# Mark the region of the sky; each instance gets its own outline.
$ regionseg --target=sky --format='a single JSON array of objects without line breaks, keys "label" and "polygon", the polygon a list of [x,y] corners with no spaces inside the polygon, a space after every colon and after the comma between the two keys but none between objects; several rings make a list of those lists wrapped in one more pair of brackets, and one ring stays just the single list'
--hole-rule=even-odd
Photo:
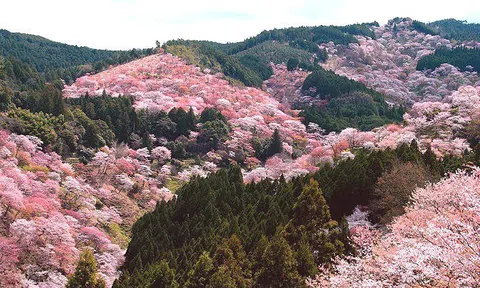
[{"label": "sky", "polygon": [[162,42],[178,38],[223,42],[236,42],[255,35],[264,30],[296,26],[329,25],[341,25],[377,21],[382,24],[395,17],[409,17],[426,22],[449,18],[454,18],[480,24],[480,0],[433,1],[429,0],[398,0],[394,1],[376,0],[242,0],[231,1],[225,0],[79,0],[0,0],[0,8],[2,12],[0,19],[0,29],[6,29],[10,31],[39,35],[58,42],[101,49],[124,50],[135,48],[154,47],[156,39]]}]

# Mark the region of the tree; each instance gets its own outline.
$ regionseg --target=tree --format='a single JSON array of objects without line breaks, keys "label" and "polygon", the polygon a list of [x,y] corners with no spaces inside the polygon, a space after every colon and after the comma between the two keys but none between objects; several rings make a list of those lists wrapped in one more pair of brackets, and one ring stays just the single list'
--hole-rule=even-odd
[{"label": "tree", "polygon": [[[302,241],[308,243],[315,255],[314,259],[317,264],[325,263],[330,260],[333,255],[343,253],[344,244],[339,242],[337,233],[329,231],[337,227],[337,223],[331,220],[329,208],[316,180],[310,179],[309,184],[305,185],[293,208],[293,217],[286,227],[286,236],[290,244],[294,246],[300,246],[296,251],[303,251],[306,247],[301,247]],[[311,271],[303,270],[306,273]]]},{"label": "tree", "polygon": [[194,130],[196,129],[196,122],[197,120],[194,112],[192,107],[190,107],[187,116],[187,125],[188,129],[193,131]]},{"label": "tree", "polygon": [[2,86],[0,81],[0,112],[6,111],[11,103],[11,101],[12,91],[7,87],[3,85]]},{"label": "tree", "polygon": [[203,123],[200,133],[197,138],[197,143],[207,143],[213,148],[217,150],[218,144],[228,139],[228,134],[230,129],[226,123],[222,121],[218,120],[214,120]]},{"label": "tree", "polygon": [[167,260],[163,260],[157,265],[156,269],[157,277],[155,281],[152,286],[152,287],[173,288],[178,288],[178,284],[175,279],[175,271],[169,267]]},{"label": "tree", "polygon": [[311,252],[311,249],[309,245],[305,235],[302,238],[302,239],[298,245],[298,248],[295,254],[298,265],[298,271],[301,276],[308,277],[313,277],[318,271],[317,266],[315,263],[314,258]]},{"label": "tree", "polygon": [[273,287],[277,288],[286,287],[303,287],[304,284],[297,270],[298,263],[295,259],[294,254],[290,246],[280,232],[277,232],[276,234],[269,243],[262,257],[260,270],[257,272],[256,283],[262,287]]},{"label": "tree", "polygon": [[210,278],[213,273],[214,267],[213,262],[207,252],[203,252],[196,263],[192,270],[188,272],[188,279],[185,285],[188,288],[207,287]]},{"label": "tree", "polygon": [[148,131],[147,131],[143,134],[142,139],[142,146],[146,148],[150,151],[152,150],[153,146],[152,140]]},{"label": "tree", "polygon": [[213,288],[216,287],[233,287],[246,288],[251,286],[251,278],[250,263],[244,250],[241,242],[237,235],[233,234],[229,239],[225,239],[221,246],[218,247],[214,256],[213,260],[216,272],[212,275],[209,286]]},{"label": "tree", "polygon": [[299,60],[295,58],[290,58],[287,63],[287,69],[288,71],[292,71],[296,69],[297,68],[299,64]]},{"label": "tree", "polygon": [[372,196],[373,198],[370,203],[371,217],[374,221],[383,224],[391,222],[394,217],[404,214],[404,208],[408,203],[412,194],[417,187],[422,187],[428,179],[426,170],[423,166],[409,162],[407,163],[397,163],[391,171],[383,173],[376,183],[374,192]]},{"label": "tree", "polygon": [[101,277],[97,275],[97,264],[94,255],[90,249],[86,249],[81,253],[79,262],[74,274],[69,278],[66,288],[105,288],[105,281]]},{"label": "tree", "polygon": [[159,146],[152,149],[151,154],[151,158],[158,161],[160,164],[164,164],[167,161],[171,159],[171,152],[168,148],[161,146]]},{"label": "tree", "polygon": [[282,148],[282,142],[279,131],[278,129],[275,129],[273,134],[271,140],[270,144],[268,148],[268,154],[269,156],[273,156],[274,154],[281,153],[283,149]]}]

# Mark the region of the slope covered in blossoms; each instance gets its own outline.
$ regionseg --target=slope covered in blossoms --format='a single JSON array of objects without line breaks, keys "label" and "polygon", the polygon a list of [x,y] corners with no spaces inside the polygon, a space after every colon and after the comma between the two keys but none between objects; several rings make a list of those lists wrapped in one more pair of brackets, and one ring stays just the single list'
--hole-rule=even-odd
[{"label": "slope covered in blossoms", "polygon": [[68,276],[73,272],[81,250],[86,247],[93,249],[99,266],[99,272],[109,286],[117,276],[117,267],[122,264],[124,251],[128,240],[126,233],[141,214],[154,208],[156,201],[169,200],[172,196],[167,189],[161,189],[161,177],[151,172],[147,153],[123,148],[100,150],[88,165],[78,164],[74,168],[69,164],[62,162],[60,156],[54,153],[44,153],[39,149],[40,142],[38,138],[7,133],[0,130],[0,269],[2,276],[0,280],[0,287],[64,287]]},{"label": "slope covered in blossoms", "polygon": [[461,172],[453,174],[436,184],[430,185],[425,188],[416,190],[413,195],[412,204],[408,207],[405,214],[397,218],[389,228],[390,232],[378,238],[378,233],[370,232],[369,227],[358,229],[356,239],[363,249],[362,257],[338,260],[334,272],[325,270],[317,278],[310,281],[310,287],[414,287],[418,286],[437,287],[477,287],[480,280],[479,256],[480,244],[478,221],[480,214],[480,186],[479,169],[474,169],[471,173]]},{"label": "slope covered in blossoms", "polygon": [[[429,167],[417,178],[435,180],[471,161],[478,165],[480,114],[480,78],[473,69],[442,64],[433,71],[416,71],[418,60],[441,47],[454,48],[457,42],[420,32],[411,19],[394,19],[382,27],[374,23],[348,26],[344,29],[368,29],[343,41],[324,43],[320,40],[306,43],[281,39],[276,46],[305,45],[321,54],[324,68],[364,84],[379,93],[361,86],[381,99],[385,115],[390,110],[381,92],[392,105],[403,104],[407,109],[402,123],[381,125],[402,119],[403,107],[394,118],[361,131],[345,125],[331,133],[298,115],[308,106],[323,109],[332,103],[331,90],[322,95],[303,85],[312,73],[297,67],[319,72],[315,63],[293,67],[264,59],[262,63],[273,75],[255,88],[240,85],[232,70],[223,68],[227,76],[188,64],[193,63],[163,51],[98,73],[81,77],[63,89],[64,100],[55,86],[29,98],[11,91],[11,99],[0,105],[0,125],[18,133],[0,131],[0,275],[0,287],[64,287],[84,248],[92,249],[99,266],[99,273],[109,286],[125,271],[143,270],[153,280],[165,278],[178,268],[176,260],[195,255],[181,270],[183,280],[189,280],[194,261],[208,261],[208,251],[202,254],[192,231],[206,233],[203,247],[215,247],[220,240],[216,231],[220,227],[233,246],[216,252],[215,261],[238,248],[233,232],[248,239],[246,249],[253,253],[253,245],[263,237],[241,235],[241,231],[266,230],[270,248],[260,246],[257,256],[270,263],[267,251],[273,255],[280,247],[297,258],[302,277],[311,276],[311,286],[351,287],[358,284],[366,287],[430,285],[474,286],[478,280],[477,213],[478,171],[455,174],[439,183],[416,191],[411,204],[383,236],[367,222],[368,208],[374,216],[377,179],[394,184],[405,183],[385,180],[399,161],[415,162],[411,169]],[[337,259],[336,271],[325,270],[315,279],[316,265],[330,263],[332,255],[350,255],[337,243],[340,253],[328,253],[329,245],[311,251],[318,259],[310,264],[300,232],[289,240],[275,231],[291,217],[290,207],[311,176],[316,178],[295,206],[299,217],[310,210],[313,219],[319,215],[310,203],[316,199],[319,210],[331,209],[322,225],[308,232],[314,243],[318,231],[328,229],[348,235],[348,228],[341,218],[362,204],[348,220],[361,257]],[[171,220],[163,232],[151,238],[152,230],[142,230],[140,216],[155,210],[162,220],[151,222],[155,229]],[[177,259],[170,258],[167,247],[177,241],[161,235],[173,231],[178,234],[178,239],[189,242]],[[208,196],[210,189],[200,185],[208,174],[218,171],[218,167],[235,167],[230,177],[222,170],[210,177],[222,203]],[[47,127],[59,133],[48,133],[51,143],[43,143],[36,137],[18,134],[40,133]],[[326,83],[341,86],[352,81],[329,72]],[[142,275],[123,274],[124,285],[142,285]],[[225,262],[215,278],[240,269]],[[133,227],[137,235],[127,253],[127,266],[121,267]],[[148,258],[162,250],[160,256],[168,259],[169,267]],[[272,280],[270,270],[260,272],[262,284]],[[244,279],[255,279],[245,261]],[[178,218],[183,218],[190,228],[178,230]],[[191,204],[183,207],[182,192],[191,198]],[[150,240],[145,251],[134,247],[145,240]],[[402,212],[411,194],[404,193],[405,203],[395,208]],[[171,193],[192,179],[176,197]],[[229,184],[218,188],[216,177]],[[478,42],[464,42],[467,47],[478,47]],[[220,221],[219,212],[232,221]],[[76,149],[59,149],[68,143]],[[360,91],[353,90],[334,97],[339,97]],[[236,219],[241,209],[249,212]],[[178,206],[178,214],[172,212],[172,206]],[[242,205],[251,201],[256,206]]]},{"label": "slope covered in blossoms", "polygon": [[[250,141],[253,136],[258,135],[262,137],[270,136],[275,129],[279,129],[284,141],[285,153],[292,154],[294,146],[309,151],[313,146],[318,146],[316,140],[309,135],[298,117],[296,112],[289,109],[289,105],[283,105],[269,94],[255,88],[233,86],[220,74],[212,75],[193,66],[185,64],[182,60],[169,54],[158,54],[125,64],[95,75],[82,77],[73,85],[64,89],[64,96],[69,97],[74,97],[88,93],[92,95],[101,95],[104,89],[107,94],[118,95],[123,95],[127,94],[135,96],[137,108],[159,109],[167,111],[174,107],[192,108],[195,112],[200,112],[207,107],[217,107],[233,126],[233,131],[227,145],[230,152],[240,151],[251,156],[254,152]],[[316,169],[308,163],[297,161],[302,173],[308,172],[305,168]],[[295,167],[290,167],[293,172]]]},{"label": "slope covered in blossoms", "polygon": [[[456,45],[449,40],[445,39],[438,35],[431,35],[422,33],[412,28],[413,21],[407,18],[402,21],[391,21],[387,24],[379,27],[372,27],[376,35],[376,39],[361,36],[357,36],[359,43],[352,43],[348,45],[336,45],[330,42],[320,46],[327,49],[329,56],[328,62],[322,65],[327,69],[331,69],[339,74],[361,82],[372,88],[389,96],[392,102],[399,103],[405,102],[409,104],[420,101],[440,101],[463,85],[469,85],[478,86],[480,79],[476,73],[468,71],[463,72],[449,64],[444,64],[433,71],[416,71],[417,62],[424,56],[431,54],[437,49],[442,47],[450,49]],[[467,43],[467,47],[477,46],[479,43]],[[462,70],[466,67],[458,67]]]},{"label": "slope covered in blossoms", "polygon": [[[317,164],[333,162],[333,158],[342,155],[347,157],[349,149],[364,147],[383,149],[387,147],[394,148],[403,143],[409,143],[414,139],[424,148],[431,146],[435,153],[440,156],[446,153],[460,154],[469,147],[465,140],[458,138],[456,132],[468,124],[479,100],[477,87],[463,86],[445,98],[445,102],[428,102],[416,104],[410,113],[405,114],[406,126],[389,125],[375,129],[370,132],[362,132],[349,128],[339,133],[324,134],[321,129],[313,124],[305,128],[296,112],[290,108],[292,104],[302,102],[311,103],[312,99],[302,94],[300,85],[308,73],[299,70],[287,71],[283,65],[274,66],[275,75],[264,83],[264,91],[254,88],[231,85],[220,73],[213,75],[194,66],[185,64],[181,59],[166,53],[160,53],[131,62],[94,75],[84,76],[71,86],[65,87],[64,92],[65,97],[77,97],[84,94],[101,95],[103,91],[114,96],[123,95],[134,95],[136,107],[167,111],[174,107],[192,108],[197,114],[207,107],[217,107],[232,125],[233,129],[226,144],[226,150],[233,161],[238,153],[247,156],[248,168],[245,172],[247,181],[262,179],[268,177],[276,178],[284,173],[287,178],[317,170]],[[260,162],[254,156],[252,139],[270,137],[275,129],[279,130],[282,137],[283,152],[269,160],[263,167],[256,167]]]}]

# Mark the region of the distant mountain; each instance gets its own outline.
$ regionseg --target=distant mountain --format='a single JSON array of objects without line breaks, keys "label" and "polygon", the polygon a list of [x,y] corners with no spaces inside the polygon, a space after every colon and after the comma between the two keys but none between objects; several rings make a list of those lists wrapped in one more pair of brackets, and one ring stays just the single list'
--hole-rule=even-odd
[{"label": "distant mountain", "polygon": [[472,41],[470,40],[480,41],[480,24],[474,23],[468,23],[467,21],[463,21],[454,19],[445,19],[429,23],[428,25],[434,29],[443,37],[449,39],[453,39],[461,41]]},{"label": "distant mountain", "polygon": [[[370,26],[378,26],[377,22],[371,23],[349,25],[345,26],[319,26],[276,29],[264,31],[257,35],[241,42],[224,44],[206,41],[175,40],[169,41],[163,46],[166,51],[184,59],[190,64],[198,65],[203,68],[208,68],[218,72],[222,72],[227,76],[237,80],[248,86],[258,87],[262,85],[262,80],[266,80],[263,73],[267,68],[269,62],[279,63],[285,63],[292,58],[298,59],[302,68],[308,70],[314,70],[317,62],[326,60],[326,52],[318,47],[318,44],[331,42],[338,44],[358,43],[355,35],[361,35],[376,38]],[[260,61],[241,61],[245,55],[256,57],[260,57]]]},{"label": "distant mountain", "polygon": [[65,68],[78,65],[91,63],[112,57],[120,51],[99,50],[83,47],[74,46],[52,41],[42,37],[33,35],[18,33],[13,33],[6,30],[0,30],[0,55],[5,57],[12,56],[17,58],[23,62],[31,64],[40,72],[44,72],[50,69],[61,68]]}]

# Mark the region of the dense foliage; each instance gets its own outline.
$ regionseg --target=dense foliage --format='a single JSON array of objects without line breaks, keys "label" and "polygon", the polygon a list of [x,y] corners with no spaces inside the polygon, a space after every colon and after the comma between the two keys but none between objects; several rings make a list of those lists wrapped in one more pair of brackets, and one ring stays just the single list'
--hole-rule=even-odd
[{"label": "dense foliage", "polygon": [[[357,205],[372,205],[373,211],[372,217],[389,217],[407,204],[405,200],[398,202],[382,200],[378,197],[391,198],[393,192],[387,189],[406,189],[401,199],[408,199],[415,187],[424,185],[428,178],[417,175],[416,169],[427,171],[431,178],[439,179],[445,172],[454,170],[462,166],[462,159],[446,157],[443,161],[438,161],[430,150],[422,154],[413,142],[411,146],[405,144],[395,150],[368,152],[360,149],[354,159],[339,162],[335,167],[327,165],[313,175],[296,178],[287,183],[282,176],[279,180],[267,180],[254,184],[244,185],[239,167],[220,171],[204,179],[196,178],[177,191],[177,200],[167,203],[159,203],[155,211],[142,217],[134,226],[132,240],[127,251],[123,275],[113,287],[154,287],[158,281],[165,281],[164,274],[159,272],[162,265],[167,267],[175,276],[167,282],[194,287],[221,287],[218,283],[236,283],[235,287],[249,287],[257,285],[264,287],[302,287],[300,278],[317,274],[316,265],[330,262],[333,256],[352,253],[347,226],[342,217],[351,213]],[[401,180],[411,186],[397,187]],[[400,172],[408,172],[396,176]]]},{"label": "dense foliage", "polygon": [[137,130],[138,124],[137,114],[133,106],[133,99],[129,97],[111,97],[106,95],[99,97],[90,97],[86,95],[78,98],[68,99],[68,103],[73,106],[79,106],[86,116],[93,120],[103,120],[115,134],[117,140],[121,142],[127,142],[130,134]]},{"label": "dense foliage", "polygon": [[[69,45],[52,41],[39,36],[17,33],[12,33],[6,30],[0,30],[0,56],[9,57],[14,57],[22,62],[31,65],[40,72],[45,73],[46,80],[51,81],[60,77],[68,82],[88,72],[97,72],[106,68],[111,65],[121,64],[143,56],[153,54],[153,49],[149,49],[125,51],[115,51],[94,49]],[[90,67],[82,67],[80,66],[90,64]]]},{"label": "dense foliage", "polygon": [[437,35],[438,33],[434,29],[422,22],[421,21],[413,20],[412,24],[412,28],[416,30],[421,33],[433,35]]},{"label": "dense foliage", "polygon": [[463,21],[454,19],[445,19],[429,23],[428,25],[438,31],[441,36],[450,39],[455,39],[461,41],[469,41],[473,40],[480,41],[480,24],[474,23],[468,23],[467,21]]},{"label": "dense foliage", "polygon": [[[295,43],[299,43],[296,41],[305,41],[318,44],[322,43],[326,43],[331,41],[338,44],[358,43],[356,39],[353,35],[362,35],[374,38],[374,35],[365,23],[340,27],[342,26],[321,26],[288,28],[271,30],[262,32],[256,36],[249,38],[244,41],[237,44],[230,50],[230,54],[234,54],[246,50],[266,41],[276,41],[286,43],[292,41]],[[308,52],[312,46],[312,45],[305,46],[303,45],[297,45]]]},{"label": "dense foliage", "polygon": [[317,124],[328,132],[334,131],[339,132],[348,127],[354,127],[364,131],[368,131],[392,122],[401,122],[404,112],[402,107],[394,108],[390,108],[386,102],[380,101],[373,96],[365,93],[358,92],[354,92],[335,99],[328,102],[325,107],[311,106],[307,107],[299,114],[304,117],[304,124],[314,123]]},{"label": "dense foliage", "polygon": [[435,54],[428,55],[423,57],[418,61],[416,69],[420,71],[427,69],[433,70],[441,66],[442,64],[447,63],[452,65],[456,67],[461,71],[473,71],[480,72],[480,49],[474,49],[462,47],[459,47],[454,49],[448,49],[444,48],[435,50]]},{"label": "dense foliage", "polygon": [[[203,68],[209,68],[225,74],[225,76],[238,80],[248,86],[260,87],[263,81],[261,77],[257,72],[260,71],[268,70],[267,64],[264,62],[259,62],[255,63],[251,61],[241,61],[235,57],[229,55],[218,49],[213,48],[212,46],[200,41],[195,41],[176,40],[172,41],[168,41],[164,46],[164,49],[168,52],[179,57],[186,59],[187,63],[199,66]],[[244,65],[253,65],[253,70]]]},{"label": "dense foliage", "polygon": [[371,94],[380,94],[368,88],[363,84],[359,82],[349,79],[344,76],[340,76],[331,71],[323,69],[319,69],[309,75],[305,80],[302,87],[302,90],[313,96],[328,100],[339,97],[345,94],[355,91],[365,92]]},{"label": "dense foliage", "polygon": [[0,55],[5,56],[13,56],[21,61],[35,66],[36,69],[42,72],[52,69],[59,68],[65,68],[78,65],[96,62],[113,56],[117,51],[98,50],[85,47],[81,47],[69,45],[51,41],[42,37],[32,35],[17,33],[12,33],[6,30],[0,30]]},{"label": "dense foliage", "polygon": [[383,95],[373,90],[368,88],[363,84],[323,69],[317,69],[306,78],[301,89],[307,94],[322,99],[329,100],[325,107],[313,106],[306,107],[301,114],[304,118],[305,125],[312,122],[317,124],[328,132],[333,131],[340,131],[348,127],[355,127],[365,131],[389,123],[402,120],[404,109],[401,107],[391,107],[386,103]]},{"label": "dense foliage", "polygon": [[[134,226],[132,240],[127,251],[123,277],[113,287],[152,287],[164,278],[158,268],[164,260],[174,270],[178,283],[187,287],[251,287],[255,283],[264,287],[302,287],[301,276],[314,275],[315,265],[328,262],[333,255],[339,255],[351,251],[348,238],[348,231],[331,219],[328,207],[316,182],[301,178],[288,182],[283,179],[245,185],[239,168],[232,168],[228,170],[222,170],[204,179],[196,178],[179,190],[177,199],[168,203],[159,203],[155,211],[142,217]],[[231,286],[216,286],[226,281],[238,284]],[[306,267],[304,261],[310,259],[310,266]]]},{"label": "dense foliage", "polygon": [[266,60],[273,63],[278,64],[286,63],[289,59],[293,58],[298,59],[303,63],[310,63],[310,59],[312,58],[312,53],[287,45],[277,42],[270,41],[266,41],[247,49],[234,55],[238,57],[242,57],[248,55],[256,56]]},{"label": "dense foliage", "polygon": [[269,61],[278,64],[285,63],[290,59],[299,59],[301,68],[314,71],[317,61],[326,61],[328,57],[326,50],[320,48],[318,44],[330,42],[340,44],[359,43],[353,35],[361,35],[375,38],[375,33],[369,28],[371,24],[358,24],[343,26],[320,26],[276,29],[262,32],[256,36],[249,38],[242,42],[223,44],[206,41],[177,40],[169,41],[163,46],[166,51],[185,59],[188,63],[222,72],[227,76],[240,81],[248,86],[261,87],[261,80],[266,80],[271,75],[268,65]]},{"label": "dense foliage", "polygon": [[[463,159],[454,157],[446,157],[442,160],[437,160],[430,149],[421,154],[415,142],[410,145],[404,144],[395,150],[387,149],[383,151],[376,151],[369,153],[364,153],[364,151],[357,152],[355,158],[340,162],[335,167],[325,166],[312,176],[321,184],[321,188],[328,203],[334,219],[341,219],[342,216],[351,214],[355,206],[360,205],[372,205],[377,207],[379,194],[386,195],[378,185],[383,185],[378,182],[380,177],[386,178],[385,173],[394,173],[399,165],[398,163],[409,163],[416,165],[426,170],[432,179],[438,179],[447,172],[454,171],[462,166]],[[387,209],[374,209],[372,216],[372,220],[377,221],[391,211]],[[398,183],[392,181],[391,174],[386,182]],[[414,183],[420,183],[420,181],[413,181],[412,178],[407,178]],[[408,177],[407,173],[401,177]],[[394,202],[390,202],[390,205],[394,206]],[[408,191],[410,194],[413,190]]]}]

